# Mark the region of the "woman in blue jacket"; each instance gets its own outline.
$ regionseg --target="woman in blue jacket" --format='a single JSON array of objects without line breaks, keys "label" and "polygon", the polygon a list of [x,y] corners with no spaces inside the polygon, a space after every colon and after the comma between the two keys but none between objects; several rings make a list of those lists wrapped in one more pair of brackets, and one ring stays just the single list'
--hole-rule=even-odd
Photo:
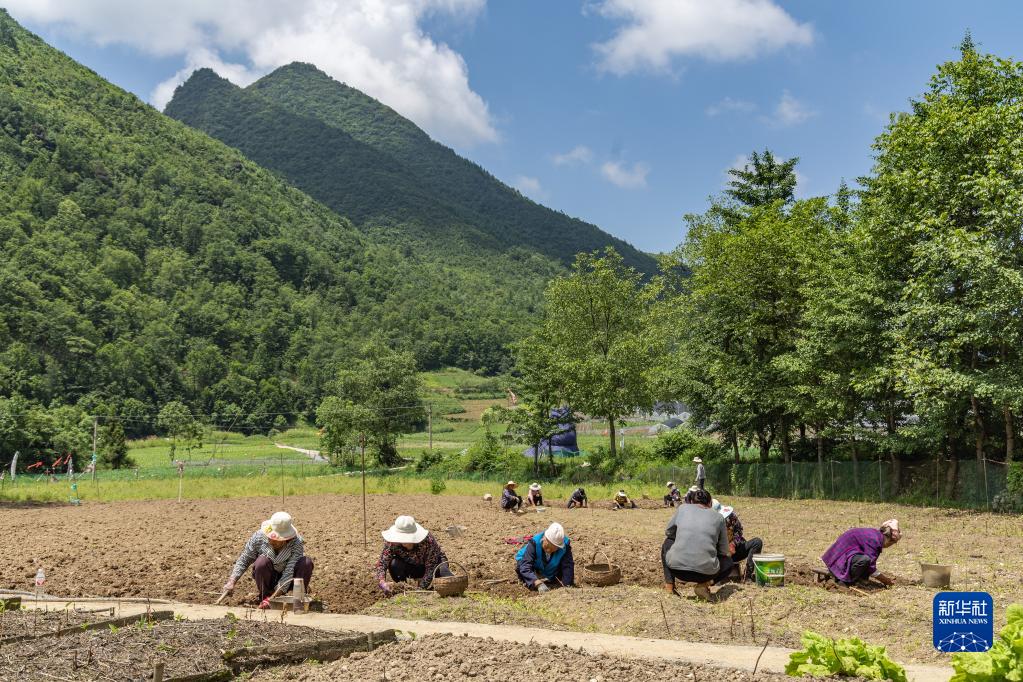
[{"label": "woman in blue jacket", "polygon": [[534,536],[516,554],[516,572],[519,579],[529,589],[544,593],[552,588],[574,586],[574,561],[570,541],[566,536],[561,524],[554,522],[545,531]]}]

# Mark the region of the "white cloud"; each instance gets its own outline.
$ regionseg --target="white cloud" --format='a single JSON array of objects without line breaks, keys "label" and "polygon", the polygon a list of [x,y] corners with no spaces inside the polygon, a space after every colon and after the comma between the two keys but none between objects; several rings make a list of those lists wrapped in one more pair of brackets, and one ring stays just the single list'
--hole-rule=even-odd
[{"label": "white cloud", "polygon": [[533,198],[543,197],[544,193],[540,182],[537,178],[529,176],[520,175],[515,178],[513,185],[517,189],[522,193]]},{"label": "white cloud", "polygon": [[626,164],[616,161],[607,161],[601,165],[601,173],[607,180],[618,187],[630,189],[646,187],[646,179],[649,172],[649,167],[646,163],[640,162],[633,163],[630,169]]},{"label": "white cloud", "polygon": [[816,111],[810,108],[804,103],[794,97],[786,90],[782,95],[774,111],[773,123],[782,126],[790,126],[802,123],[816,115]]},{"label": "white cloud", "polygon": [[721,114],[728,113],[750,113],[756,110],[757,106],[755,103],[745,100],[726,97],[718,102],[707,107],[705,110],[706,115],[710,117],[715,117]]},{"label": "white cloud", "polygon": [[668,71],[674,58],[691,56],[716,61],[727,61],[748,59],[793,45],[806,46],[813,42],[813,30],[809,24],[798,22],[772,0],[615,0],[597,0],[596,9],[602,16],[625,23],[608,41],[595,45],[603,70],[620,75],[645,69]]},{"label": "white cloud", "polygon": [[[15,17],[50,25],[98,45],[121,44],[158,57],[182,57],[184,67],[154,90],[151,101],[160,107],[193,67],[208,66],[241,85],[282,65],[295,61],[310,62],[335,78],[361,90],[387,104],[446,143],[461,145],[495,141],[498,136],[486,103],[469,85],[467,67],[461,55],[429,36],[422,27],[424,17],[441,14],[469,22],[485,5],[485,0],[292,0],[286,3],[275,0],[178,0],[174,3],[131,0],[99,0],[71,2],[60,0],[7,0],[7,7]],[[241,63],[227,63],[224,54]]]},{"label": "white cloud", "polygon": [[551,158],[555,166],[581,164],[586,164],[592,161],[594,155],[592,150],[588,147],[584,145],[578,145],[569,151],[561,154],[556,154]]}]

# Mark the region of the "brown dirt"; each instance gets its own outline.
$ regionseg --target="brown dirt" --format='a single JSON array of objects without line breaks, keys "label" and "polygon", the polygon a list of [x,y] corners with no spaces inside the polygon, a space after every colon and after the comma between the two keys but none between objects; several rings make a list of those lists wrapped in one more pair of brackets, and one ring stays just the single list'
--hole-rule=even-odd
[{"label": "brown dirt", "polygon": [[0,613],[0,642],[10,638],[25,636],[39,636],[50,633],[57,633],[90,623],[114,618],[109,609],[98,611],[81,611],[74,608],[24,611],[13,609]]},{"label": "brown dirt", "polygon": [[[857,636],[888,647],[893,657],[904,662],[948,662],[930,647],[932,590],[920,586],[918,560],[932,553],[955,565],[952,589],[982,589],[994,594],[997,626],[1004,622],[1004,607],[1023,598],[1023,569],[1016,559],[1023,553],[1023,529],[1018,518],[959,511],[838,502],[731,498],[749,536],[764,537],[766,550],[788,556],[789,586],[784,589],[761,589],[746,585],[725,588],[720,603],[706,604],[662,595],[659,545],[672,510],[642,500],[640,510],[564,509],[562,500],[551,500],[547,512],[507,515],[473,497],[380,495],[369,499],[369,547],[363,549],[361,500],[353,496],[289,497],[286,507],[293,514],[316,566],[311,588],[329,610],[404,617],[513,623],[558,629],[667,637],[664,621],[667,617],[671,638],[757,645],[770,633],[772,645],[795,646],[804,628],[832,636]],[[212,603],[247,537],[281,504],[273,497],[234,500],[133,502],[4,510],[9,546],[18,547],[11,564],[0,565],[0,588],[28,589],[38,566],[45,567],[50,593],[72,596],[146,596]],[[467,567],[473,580],[466,598],[445,599],[413,594],[382,601],[370,574],[381,544],[379,532],[401,513],[411,513],[435,533],[450,558]],[[485,580],[512,579],[514,546],[503,539],[535,533],[555,519],[564,524],[573,542],[577,563],[588,562],[596,549],[604,549],[623,568],[623,586],[559,591],[539,598],[511,582],[487,585]],[[900,518],[905,539],[882,556],[879,566],[900,578],[896,588],[862,594],[813,586],[809,567],[818,565],[817,556],[847,527],[874,526],[890,516]],[[229,603],[252,602],[255,586],[246,576]],[[455,540],[442,531],[448,525],[465,525],[467,533]],[[755,626],[748,624],[751,601]]]},{"label": "brown dirt", "polygon": [[[61,636],[22,641],[0,648],[0,682],[41,679],[96,680],[129,680],[142,679],[151,674],[155,663],[163,661],[167,678],[212,672],[222,667],[221,652],[226,649],[322,639],[326,635],[322,631],[273,622],[222,619],[214,621],[163,621],[155,623],[141,623],[114,629],[74,630]],[[29,620],[31,613],[24,611],[17,616]]]},{"label": "brown dirt", "polygon": [[[300,682],[324,682],[336,680],[456,680],[475,679],[498,682],[513,680],[524,682],[549,682],[553,680],[577,680],[599,682],[620,680],[661,682],[674,679],[698,680],[702,682],[748,682],[753,679],[749,672],[664,661],[646,661],[586,653],[565,647],[527,645],[448,635],[436,635],[389,645],[370,653],[357,652],[344,659],[320,666],[297,666],[260,671],[253,675],[252,680],[294,680]],[[756,679],[762,682],[791,682],[794,678],[783,675],[758,672]]]}]

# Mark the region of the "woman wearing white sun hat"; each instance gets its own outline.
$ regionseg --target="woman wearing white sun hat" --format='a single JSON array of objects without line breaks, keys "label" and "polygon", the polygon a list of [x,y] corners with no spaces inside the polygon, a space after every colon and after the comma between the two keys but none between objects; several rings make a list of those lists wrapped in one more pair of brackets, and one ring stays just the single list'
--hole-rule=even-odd
[{"label": "woman wearing white sun hat", "polygon": [[705,490],[706,474],[706,470],[701,457],[694,457],[693,462],[697,464],[696,475],[696,486],[701,490]]},{"label": "woman wearing white sun hat", "polygon": [[413,516],[398,516],[391,527],[380,533],[385,541],[383,550],[375,568],[375,576],[379,586],[384,593],[389,595],[393,590],[393,585],[387,581],[388,573],[393,582],[402,582],[411,579],[418,579],[421,589],[428,589],[432,583],[435,571],[438,577],[447,577],[452,575],[447,564],[448,560],[439,544],[430,532],[414,520]]},{"label": "woman wearing white sun hat", "polygon": [[747,540],[744,536],[744,528],[733,508],[723,504],[716,499],[712,499],[712,509],[720,514],[725,520],[731,557],[737,568],[743,560],[747,560],[743,579],[747,581],[752,581],[754,576],[754,566],[749,557],[763,552],[763,539],[756,537]]},{"label": "woman wearing white sun hat", "polygon": [[526,498],[526,504],[537,507],[543,506],[542,486],[538,483],[534,482],[529,487],[529,491]]},{"label": "woman wearing white sun hat", "polygon": [[259,592],[260,608],[267,608],[272,597],[291,591],[292,579],[302,579],[308,589],[313,569],[313,561],[304,555],[304,543],[294,526],[292,516],[286,512],[281,511],[273,514],[249,539],[234,566],[230,578],[224,586],[225,593],[232,593],[238,580],[250,566]]},{"label": "woman wearing white sun hat", "polygon": [[574,585],[574,561],[570,542],[561,524],[554,522],[544,531],[531,538],[515,555],[517,577],[529,589],[543,593],[561,586],[569,587]]}]

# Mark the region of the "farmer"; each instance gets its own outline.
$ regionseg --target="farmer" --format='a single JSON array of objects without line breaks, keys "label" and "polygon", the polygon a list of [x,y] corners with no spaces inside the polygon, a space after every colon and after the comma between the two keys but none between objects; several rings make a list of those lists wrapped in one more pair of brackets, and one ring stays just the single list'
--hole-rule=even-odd
[{"label": "farmer", "polygon": [[693,462],[697,464],[696,479],[696,486],[701,490],[705,489],[706,473],[702,458],[698,457],[694,457]]},{"label": "farmer", "polygon": [[618,510],[619,509],[635,509],[636,505],[634,501],[629,498],[623,489],[620,489],[613,498],[612,509]]},{"label": "farmer", "polygon": [[517,576],[528,589],[543,593],[557,587],[574,585],[574,561],[570,540],[565,535],[564,529],[561,524],[554,522],[544,531],[531,538],[515,555]]},{"label": "farmer", "polygon": [[694,592],[699,597],[709,601],[711,595],[709,588],[712,583],[725,578],[730,574],[733,564],[730,554],[725,519],[711,508],[712,499],[708,491],[699,490],[692,494],[693,502],[679,506],[667,527],[665,540],[662,546],[662,562],[666,591],[673,593],[676,579],[685,582],[695,583]]},{"label": "farmer", "polygon": [[539,483],[534,482],[529,487],[529,491],[527,495],[526,502],[528,505],[536,507],[543,506],[543,502],[542,489]]},{"label": "farmer", "polygon": [[843,533],[821,558],[836,579],[847,585],[872,577],[886,586],[894,585],[894,578],[877,571],[876,563],[882,551],[898,542],[902,535],[896,518],[883,522],[879,529],[867,528],[854,528]]},{"label": "farmer", "polygon": [[574,507],[579,507],[584,508],[588,507],[588,499],[584,488],[578,486],[571,494],[568,501],[567,508],[571,509]]},{"label": "farmer", "polygon": [[253,577],[258,589],[261,609],[269,608],[271,598],[291,591],[293,579],[302,579],[308,590],[313,570],[313,561],[304,555],[304,543],[294,527],[291,515],[281,511],[273,514],[249,539],[234,566],[230,577],[223,587],[225,593],[232,593],[238,580],[251,564]]},{"label": "farmer", "polygon": [[517,485],[514,480],[509,480],[504,487],[500,503],[502,510],[510,512],[520,509],[523,501],[521,497],[514,492]]},{"label": "farmer", "polygon": [[447,558],[440,546],[431,533],[415,521],[412,516],[398,516],[391,527],[381,532],[385,543],[379,559],[375,567],[375,576],[381,590],[388,596],[393,592],[393,584],[387,581],[388,572],[393,582],[401,582],[411,579],[418,579],[421,589],[428,589],[433,581],[435,570],[437,576],[448,577],[452,575],[448,567]]},{"label": "farmer", "polygon": [[666,483],[668,491],[664,498],[664,506],[668,506],[673,507],[679,504],[681,504],[683,499],[681,494],[674,482],[670,481]]},{"label": "farmer", "polygon": [[723,505],[718,500],[712,499],[712,509],[720,514],[725,520],[731,558],[734,563],[736,572],[740,562],[747,559],[743,580],[753,580],[754,564],[752,560],[747,558],[753,555],[763,553],[763,542],[761,538],[745,539],[743,533],[744,529],[741,522],[732,507]]}]

